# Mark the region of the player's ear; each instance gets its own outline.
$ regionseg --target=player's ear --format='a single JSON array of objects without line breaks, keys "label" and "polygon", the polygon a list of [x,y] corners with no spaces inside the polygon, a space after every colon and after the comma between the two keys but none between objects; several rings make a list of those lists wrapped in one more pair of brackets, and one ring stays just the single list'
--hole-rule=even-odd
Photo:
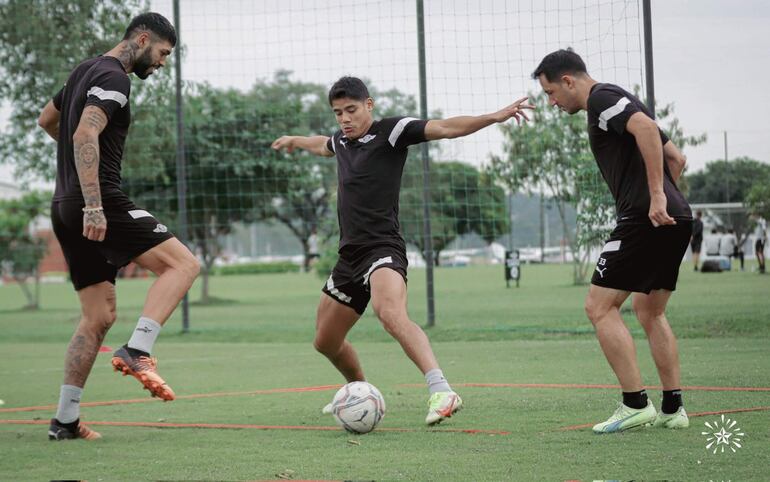
[{"label": "player's ear", "polygon": [[561,77],[561,82],[563,85],[569,89],[575,86],[575,78],[570,75],[566,74]]},{"label": "player's ear", "polygon": [[373,110],[374,106],[374,101],[370,96],[365,102],[365,104],[367,111],[371,112]]}]

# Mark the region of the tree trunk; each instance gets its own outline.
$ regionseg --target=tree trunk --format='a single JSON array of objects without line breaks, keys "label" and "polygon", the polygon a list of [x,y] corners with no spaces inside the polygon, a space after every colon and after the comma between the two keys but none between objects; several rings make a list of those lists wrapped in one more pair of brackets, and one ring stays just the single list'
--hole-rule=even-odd
[{"label": "tree trunk", "polygon": [[39,309],[37,301],[27,285],[26,278],[22,276],[14,275],[14,278],[22,291],[28,303],[22,308],[28,310],[35,310]]}]

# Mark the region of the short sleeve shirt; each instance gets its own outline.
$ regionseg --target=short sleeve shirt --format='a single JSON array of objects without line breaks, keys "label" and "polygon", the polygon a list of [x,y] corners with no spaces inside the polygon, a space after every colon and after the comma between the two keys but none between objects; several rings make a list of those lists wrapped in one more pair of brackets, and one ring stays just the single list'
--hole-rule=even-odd
[{"label": "short sleeve shirt", "polygon": [[347,247],[358,247],[376,244],[390,244],[404,249],[405,245],[398,220],[401,179],[408,152],[408,146],[426,141],[425,128],[428,121],[409,117],[392,117],[373,122],[366,134],[357,139],[349,139],[339,130],[328,139],[326,148],[336,155],[338,168],[338,190],[337,205],[340,230],[340,251]]},{"label": "short sleeve shirt", "polygon": [[99,176],[102,199],[123,195],[120,190],[121,178],[121,162],[126,138],[130,122],[130,80],[119,60],[109,56],[100,56],[83,62],[72,71],[65,85],[53,98],[54,106],[61,112],[60,117],[59,138],[57,156],[57,174],[54,200],[83,200],[75,162],[73,136],[79,124],[84,108],[90,105],[98,107],[104,112],[108,119],[108,124],[99,136]]},{"label": "short sleeve shirt", "polygon": [[[588,129],[591,148],[602,175],[609,187],[615,201],[618,221],[648,221],[650,200],[645,163],[634,136],[626,130],[627,121],[634,113],[641,112],[651,118],[651,114],[638,98],[616,85],[603,83],[598,83],[592,87],[588,100]],[[666,162],[664,161],[663,189],[667,199],[667,213],[675,219],[692,220],[692,214],[688,203],[674,182]],[[665,145],[670,139],[659,129],[662,144]]]}]

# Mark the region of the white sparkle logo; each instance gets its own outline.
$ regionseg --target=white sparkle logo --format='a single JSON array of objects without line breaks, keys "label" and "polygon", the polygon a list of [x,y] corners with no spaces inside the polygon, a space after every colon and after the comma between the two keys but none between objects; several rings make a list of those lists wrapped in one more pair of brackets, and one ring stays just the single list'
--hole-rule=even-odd
[{"label": "white sparkle logo", "polygon": [[737,448],[741,448],[742,437],[745,435],[740,428],[733,428],[737,425],[737,421],[726,418],[723,413],[720,420],[710,423],[705,421],[705,426],[712,431],[703,431],[702,434],[707,436],[707,442],[706,449],[711,450],[714,455],[718,452],[723,453],[727,447],[735,453]]}]

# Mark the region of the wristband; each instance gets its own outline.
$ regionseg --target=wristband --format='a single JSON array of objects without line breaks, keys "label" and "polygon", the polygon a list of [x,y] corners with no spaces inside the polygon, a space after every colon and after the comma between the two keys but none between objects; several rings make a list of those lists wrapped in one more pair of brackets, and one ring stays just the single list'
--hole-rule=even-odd
[{"label": "wristband", "polygon": [[82,211],[85,213],[103,212],[103,206],[98,206],[100,207],[86,207],[82,208]]}]

